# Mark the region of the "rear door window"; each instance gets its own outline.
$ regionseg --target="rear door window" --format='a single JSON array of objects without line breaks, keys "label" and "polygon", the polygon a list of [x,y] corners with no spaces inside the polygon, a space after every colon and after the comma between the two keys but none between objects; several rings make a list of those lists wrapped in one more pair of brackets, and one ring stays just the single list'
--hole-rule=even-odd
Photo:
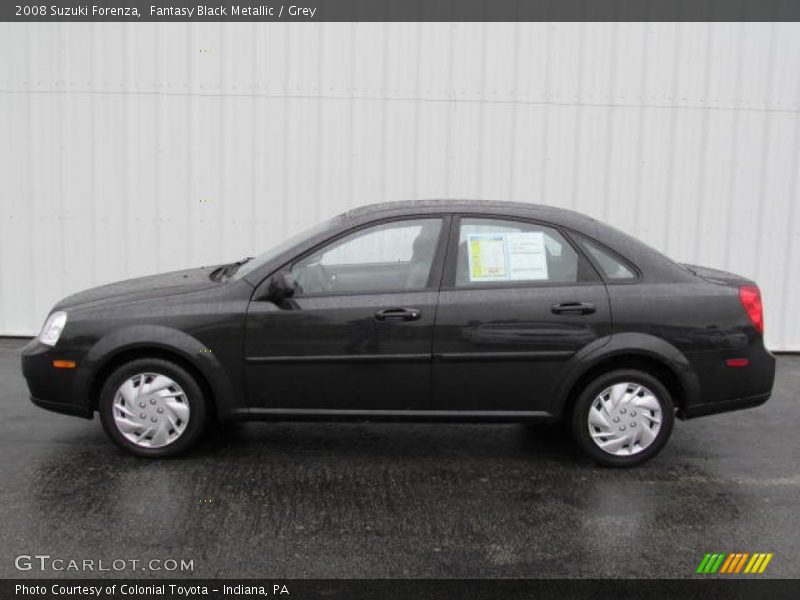
[{"label": "rear door window", "polygon": [[584,268],[576,251],[556,229],[535,223],[489,218],[462,218],[460,222],[455,279],[455,286],[464,287],[491,284],[549,283],[558,282],[573,283],[582,279]]}]

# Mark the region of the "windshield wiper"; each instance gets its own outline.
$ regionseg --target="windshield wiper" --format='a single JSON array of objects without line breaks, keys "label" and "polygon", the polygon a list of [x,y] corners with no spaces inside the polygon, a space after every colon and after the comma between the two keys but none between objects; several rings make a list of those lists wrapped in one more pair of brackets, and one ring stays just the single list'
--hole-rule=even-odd
[{"label": "windshield wiper", "polygon": [[247,257],[238,261],[219,267],[210,273],[209,277],[213,280],[218,281],[222,281],[229,278],[244,264],[254,257]]}]

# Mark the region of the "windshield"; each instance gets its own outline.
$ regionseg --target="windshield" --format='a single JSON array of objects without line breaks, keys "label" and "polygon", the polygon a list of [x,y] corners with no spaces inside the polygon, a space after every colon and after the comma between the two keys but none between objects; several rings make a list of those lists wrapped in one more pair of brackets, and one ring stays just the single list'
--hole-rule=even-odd
[{"label": "windshield", "polygon": [[306,229],[286,239],[275,246],[243,264],[239,267],[233,275],[231,279],[240,279],[249,273],[257,269],[273,260],[280,255],[306,239],[312,238],[330,228],[343,217],[340,215]]}]

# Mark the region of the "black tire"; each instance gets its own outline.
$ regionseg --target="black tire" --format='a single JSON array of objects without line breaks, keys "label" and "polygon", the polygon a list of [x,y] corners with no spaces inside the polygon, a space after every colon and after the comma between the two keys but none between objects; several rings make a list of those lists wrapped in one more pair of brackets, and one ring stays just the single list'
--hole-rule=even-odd
[{"label": "black tire", "polygon": [[[189,449],[199,438],[205,429],[208,411],[205,398],[201,388],[193,376],[180,366],[172,362],[156,358],[145,358],[134,360],[119,367],[110,374],[104,383],[98,399],[98,409],[104,430],[114,443],[128,452],[138,456],[153,458],[174,456]],[[139,446],[125,437],[116,425],[113,413],[113,402],[118,389],[127,379],[144,372],[162,374],[170,378],[183,389],[190,411],[187,425],[183,433],[172,442],[164,446],[153,448]]]},{"label": "black tire", "polygon": [[[631,369],[620,369],[600,375],[589,383],[580,394],[572,410],[571,427],[573,436],[583,451],[600,465],[608,467],[630,467],[642,464],[657,454],[665,445],[671,433],[674,423],[674,403],[668,390],[657,378],[647,372]],[[595,399],[609,386],[623,382],[628,382],[641,384],[652,392],[661,407],[661,426],[653,441],[646,447],[633,455],[616,455],[605,451],[594,442],[590,434],[588,422],[589,412]]]}]

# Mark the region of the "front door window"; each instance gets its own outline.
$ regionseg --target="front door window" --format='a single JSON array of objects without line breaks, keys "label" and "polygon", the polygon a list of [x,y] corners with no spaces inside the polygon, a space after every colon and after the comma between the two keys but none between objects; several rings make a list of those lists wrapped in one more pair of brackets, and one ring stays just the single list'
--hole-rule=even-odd
[{"label": "front door window", "polygon": [[393,221],[359,230],[335,241],[301,259],[292,266],[292,274],[299,287],[299,296],[310,296],[324,294],[380,293],[421,290],[427,288],[441,228],[441,218],[425,218],[411,220]]}]

